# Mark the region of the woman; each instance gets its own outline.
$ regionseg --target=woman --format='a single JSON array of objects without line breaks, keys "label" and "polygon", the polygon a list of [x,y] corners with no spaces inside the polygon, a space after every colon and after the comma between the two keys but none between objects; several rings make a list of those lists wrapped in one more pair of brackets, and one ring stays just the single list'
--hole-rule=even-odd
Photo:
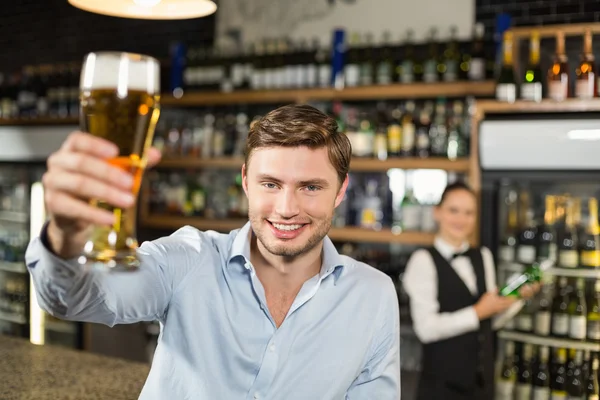
[{"label": "woman", "polygon": [[[507,309],[517,300],[513,297],[502,297],[497,294],[494,260],[488,248],[470,248],[468,239],[475,229],[477,212],[476,197],[473,191],[463,183],[455,183],[446,187],[433,213],[439,228],[432,247],[415,251],[408,262],[403,280],[403,286],[409,297],[414,329],[423,346],[422,371],[417,395],[418,400],[493,400],[494,358],[491,318]],[[530,297],[538,288],[526,287],[521,292],[521,296]]]}]

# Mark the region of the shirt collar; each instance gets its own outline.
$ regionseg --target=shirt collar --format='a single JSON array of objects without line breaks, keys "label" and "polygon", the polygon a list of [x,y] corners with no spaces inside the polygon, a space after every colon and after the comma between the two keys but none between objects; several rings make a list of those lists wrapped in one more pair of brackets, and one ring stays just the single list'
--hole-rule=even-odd
[{"label": "shirt collar", "polygon": [[439,236],[436,236],[434,242],[434,246],[440,253],[445,259],[450,260],[455,253],[460,253],[464,252],[469,249],[470,246],[468,241],[464,241],[457,249]]},{"label": "shirt collar", "polygon": [[[227,265],[235,259],[240,259],[243,263],[246,269],[251,269],[250,258],[250,243],[251,235],[253,234],[250,221],[248,221],[235,235],[230,251]],[[334,273],[335,283],[338,280],[344,265],[342,256],[338,252],[330,238],[326,236],[323,241],[323,252],[322,263],[319,275],[321,280],[326,278],[330,274]]]}]

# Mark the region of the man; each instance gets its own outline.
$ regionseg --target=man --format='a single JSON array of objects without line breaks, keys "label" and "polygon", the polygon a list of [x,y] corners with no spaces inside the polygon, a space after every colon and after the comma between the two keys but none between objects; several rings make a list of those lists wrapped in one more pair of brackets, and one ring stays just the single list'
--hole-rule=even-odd
[{"label": "man", "polygon": [[[48,161],[48,170],[43,179],[50,221],[27,250],[26,260],[41,308],[60,318],[112,325],[159,319],[162,330],[150,373],[139,399],[268,399],[277,400],[400,399],[400,386],[398,301],[392,280],[377,270],[338,253],[327,235],[335,209],[344,198],[352,149],[346,136],[338,132],[335,121],[310,106],[289,105],[273,111],[254,124],[248,136],[245,162],[242,168],[243,186],[249,202],[249,224],[226,235],[185,226],[170,236],[144,243],[138,251],[141,265],[134,273],[109,273],[81,267],[76,261],[82,250],[90,223],[111,224],[112,216],[89,206],[86,200],[97,197],[122,208],[131,204],[131,177],[103,161],[116,155],[116,148],[106,141],[81,133],[74,133]],[[160,156],[153,149],[149,162],[154,165]]]}]

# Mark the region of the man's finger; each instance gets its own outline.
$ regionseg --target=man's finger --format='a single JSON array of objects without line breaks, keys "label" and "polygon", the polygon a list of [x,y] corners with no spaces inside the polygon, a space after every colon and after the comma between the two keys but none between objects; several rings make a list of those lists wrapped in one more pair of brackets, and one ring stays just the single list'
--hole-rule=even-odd
[{"label": "man's finger", "polygon": [[61,147],[63,150],[75,152],[83,152],[103,158],[112,158],[118,156],[118,147],[113,143],[105,139],[91,135],[91,134],[78,131],[71,133]]}]

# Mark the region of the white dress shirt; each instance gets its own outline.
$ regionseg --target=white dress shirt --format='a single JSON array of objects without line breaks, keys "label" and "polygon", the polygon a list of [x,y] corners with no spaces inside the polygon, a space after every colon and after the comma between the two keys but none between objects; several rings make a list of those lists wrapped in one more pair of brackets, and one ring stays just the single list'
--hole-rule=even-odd
[{"label": "white dress shirt", "polygon": [[[411,312],[415,333],[422,343],[428,343],[441,340],[479,329],[479,320],[472,305],[456,311],[439,313],[440,306],[438,300],[438,282],[437,271],[430,253],[424,249],[419,249],[414,252],[407,264],[403,279],[403,286],[410,299]],[[449,263],[473,295],[477,294],[476,276],[469,258],[465,256],[458,257],[452,260],[454,254],[466,251],[469,247],[467,241],[457,249],[438,236],[434,242],[434,246]],[[491,251],[485,247],[481,248],[484,267],[486,291],[496,290],[496,280],[494,263]]]}]

